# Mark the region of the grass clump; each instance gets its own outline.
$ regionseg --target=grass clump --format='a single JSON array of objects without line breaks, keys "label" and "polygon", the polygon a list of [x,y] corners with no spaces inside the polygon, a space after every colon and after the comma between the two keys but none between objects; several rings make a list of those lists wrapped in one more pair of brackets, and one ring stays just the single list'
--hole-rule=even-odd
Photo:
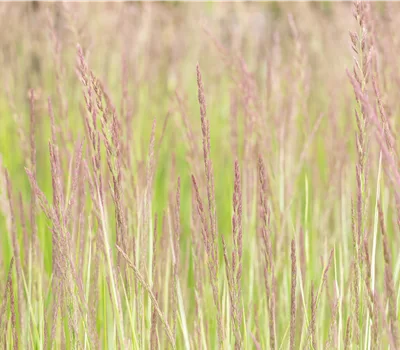
[{"label": "grass clump", "polygon": [[2,243],[0,251],[0,347],[18,349],[284,349],[399,349],[400,257],[398,253],[400,221],[399,123],[395,121],[400,109],[396,91],[400,80],[397,60],[399,49],[397,4],[356,2],[331,4],[245,4],[241,3],[183,4],[150,3],[70,4],[21,3],[1,5],[0,67],[4,83],[0,92],[0,111],[3,117],[0,132],[0,199]]}]

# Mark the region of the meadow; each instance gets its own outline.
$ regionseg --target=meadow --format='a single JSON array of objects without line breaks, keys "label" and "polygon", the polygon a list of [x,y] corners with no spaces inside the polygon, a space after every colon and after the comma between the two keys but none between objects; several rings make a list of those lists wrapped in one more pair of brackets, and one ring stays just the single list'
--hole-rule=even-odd
[{"label": "meadow", "polygon": [[0,346],[6,349],[392,349],[400,349],[400,209],[399,106],[400,7],[396,2],[206,3],[155,2],[149,3],[25,3],[0,3]]}]

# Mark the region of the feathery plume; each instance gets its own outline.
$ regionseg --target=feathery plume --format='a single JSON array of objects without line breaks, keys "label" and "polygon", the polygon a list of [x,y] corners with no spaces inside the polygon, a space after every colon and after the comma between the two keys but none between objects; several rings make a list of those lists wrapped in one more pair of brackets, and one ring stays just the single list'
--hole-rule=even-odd
[{"label": "feathery plume", "polygon": [[312,282],[311,289],[311,313],[310,332],[312,344],[312,348],[315,350],[317,349],[316,327],[316,307],[317,297],[315,296],[314,285]]},{"label": "feathery plume", "polygon": [[[31,175],[32,179],[36,181],[36,144],[35,140],[36,128],[35,103],[34,91],[32,88],[29,92],[30,120],[30,160],[29,167],[31,170]],[[30,214],[31,233],[33,257],[33,261],[36,261],[36,257],[38,252],[38,243],[36,221],[36,192],[32,189],[31,193]]]},{"label": "feathery plume", "polygon": [[203,153],[206,178],[209,216],[209,229],[204,224],[206,220],[202,206],[198,189],[194,176],[192,174],[192,180],[195,187],[199,213],[203,226],[203,236],[208,230],[206,243],[204,244],[208,245],[207,251],[210,276],[213,292],[214,303],[217,309],[217,320],[219,345],[221,349],[225,340],[221,308],[219,299],[218,278],[218,268],[219,264],[218,257],[217,226],[215,195],[213,169],[211,157],[210,132],[210,125],[207,117],[206,104],[202,79],[198,63],[196,69],[197,74],[198,100],[200,108],[201,125],[203,145]]},{"label": "feathery plume", "polygon": [[22,273],[21,261],[19,245],[17,237],[17,230],[14,209],[12,197],[12,191],[11,182],[7,170],[5,170],[5,174],[7,189],[7,194],[9,205],[9,212],[11,223],[11,228],[12,242],[15,260],[17,281],[17,303],[19,310],[19,319],[20,327],[24,326],[24,317],[25,311],[23,294]]},{"label": "feathery plume", "polygon": [[380,201],[378,201],[378,205],[379,223],[380,225],[383,243],[383,250],[385,265],[385,287],[386,295],[388,303],[388,310],[389,326],[395,347],[397,349],[399,345],[398,332],[398,327],[396,299],[396,295],[393,278],[391,263],[391,255],[390,248],[388,243],[386,230],[383,213]]},{"label": "feathery plume", "polygon": [[224,252],[225,267],[228,283],[231,305],[231,317],[232,328],[234,332],[235,340],[235,349],[240,349],[242,346],[242,340],[240,328],[242,317],[240,306],[241,302],[241,285],[242,263],[242,203],[241,180],[239,165],[238,161],[236,159],[234,169],[234,180],[233,205],[232,228],[233,248],[231,262],[229,259],[226,244],[224,238],[222,237]]},{"label": "feathery plume", "polygon": [[0,331],[4,334],[2,325],[3,321],[3,318],[6,314],[6,310],[8,297],[10,293],[10,289],[9,286],[11,285],[12,277],[12,270],[14,262],[14,257],[12,257],[9,269],[4,292],[2,302],[0,306]]},{"label": "feathery plume", "polygon": [[351,332],[352,334],[351,318],[352,317],[348,316],[346,324],[346,329],[344,343],[344,349],[346,350],[350,348],[351,338],[352,337]]},{"label": "feathery plume", "polygon": [[10,298],[11,320],[12,331],[13,341],[13,348],[14,350],[18,350],[18,338],[17,327],[16,316],[15,303],[13,287],[12,276],[8,283],[9,292]]}]

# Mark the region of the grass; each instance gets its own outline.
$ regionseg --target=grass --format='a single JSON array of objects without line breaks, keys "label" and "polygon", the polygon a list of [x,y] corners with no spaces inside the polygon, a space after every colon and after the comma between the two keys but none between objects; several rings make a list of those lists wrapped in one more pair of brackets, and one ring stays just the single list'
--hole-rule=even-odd
[{"label": "grass", "polygon": [[400,220],[400,175],[398,153],[398,64],[397,5],[386,3],[194,4],[176,3],[60,4],[28,3],[0,5],[2,88],[0,92],[1,127],[0,132],[0,227],[2,234],[0,253],[0,347],[18,349],[106,349],[121,348],[144,349],[377,349],[399,349],[400,256],[398,252]]}]

